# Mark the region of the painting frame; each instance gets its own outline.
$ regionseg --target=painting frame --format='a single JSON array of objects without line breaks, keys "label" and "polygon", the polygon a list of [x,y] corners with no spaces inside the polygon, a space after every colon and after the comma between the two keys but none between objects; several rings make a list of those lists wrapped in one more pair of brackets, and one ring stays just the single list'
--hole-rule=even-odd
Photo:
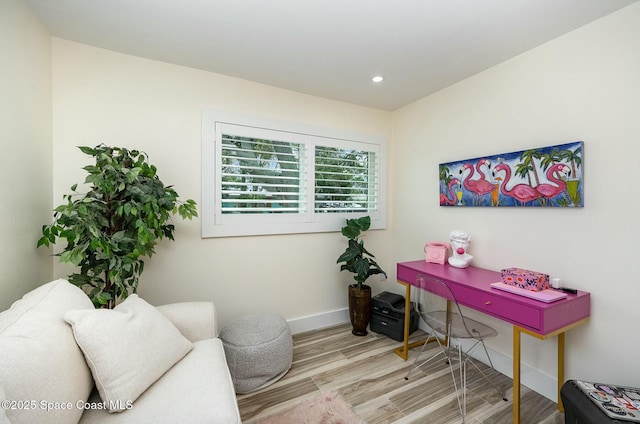
[{"label": "painting frame", "polygon": [[440,206],[477,207],[584,207],[584,141],[573,142],[449,162],[439,164],[439,184]]}]

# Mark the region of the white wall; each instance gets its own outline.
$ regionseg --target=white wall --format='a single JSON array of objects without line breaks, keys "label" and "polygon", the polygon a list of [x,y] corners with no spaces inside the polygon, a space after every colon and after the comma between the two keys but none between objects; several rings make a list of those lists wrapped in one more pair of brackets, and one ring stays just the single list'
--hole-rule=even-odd
[{"label": "white wall", "polygon": [[[85,174],[81,168],[90,162],[75,146],[105,144],[135,148],[146,152],[159,170],[159,175],[165,184],[172,184],[183,199],[191,198],[201,205],[201,116],[203,108],[217,109],[385,137],[389,137],[391,113],[318,98],[211,73],[130,56],[54,38],[53,42],[54,130],[54,205],[58,205],[71,185],[84,180]],[[340,274],[336,260],[347,245],[340,233],[200,239],[200,219],[185,223],[176,218],[176,242],[162,242],[154,256],[146,262],[139,289],[140,295],[155,304],[184,300],[215,299],[222,321],[242,312],[273,311],[293,319],[345,308],[347,304],[347,284],[351,278],[348,274]],[[383,266],[394,268],[387,231],[374,231],[369,237],[371,250],[377,254]],[[67,270],[57,264],[55,274],[65,276]]]},{"label": "white wall", "polygon": [[51,144],[51,39],[49,33],[27,7],[20,0],[1,0],[0,6],[0,138],[2,145],[0,164],[2,180],[0,187],[0,259],[0,311],[5,309],[23,294],[51,278],[52,267],[48,249],[35,250],[41,226],[51,221],[52,171]]},{"label": "white wall", "polygon": [[[470,249],[475,265],[495,270],[513,266],[536,270],[564,278],[566,285],[592,292],[591,322],[567,333],[566,377],[588,379],[638,386],[640,374],[636,365],[640,344],[637,329],[640,318],[639,255],[640,226],[637,219],[640,202],[634,182],[640,154],[640,4],[635,4],[399,110],[393,113],[394,174],[393,237],[396,261],[419,259],[425,241],[447,240],[450,230],[461,229],[470,233],[473,239]],[[462,208],[440,207],[438,197],[438,163],[570,142],[584,140],[585,206],[581,209],[541,208]],[[523,362],[554,379],[556,370],[555,340],[543,341],[523,336]],[[489,344],[496,350],[511,357],[511,327],[494,319],[501,334]],[[542,391],[554,393],[553,384]]]}]

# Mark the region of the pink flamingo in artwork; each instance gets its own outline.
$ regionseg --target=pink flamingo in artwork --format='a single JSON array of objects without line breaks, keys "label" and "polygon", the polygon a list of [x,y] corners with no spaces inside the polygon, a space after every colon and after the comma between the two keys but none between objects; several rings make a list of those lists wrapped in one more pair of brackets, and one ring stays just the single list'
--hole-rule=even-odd
[{"label": "pink flamingo in artwork", "polygon": [[485,195],[489,193],[494,189],[494,185],[487,181],[484,174],[481,169],[482,165],[486,165],[490,170],[490,161],[486,159],[482,159],[476,163],[476,169],[481,178],[474,180],[470,179],[474,174],[474,169],[472,165],[468,163],[463,165],[460,171],[461,175],[466,169],[470,170],[469,175],[464,179],[463,183],[464,187],[472,193],[472,198],[478,197],[478,205],[482,204]]},{"label": "pink flamingo in artwork", "polygon": [[543,195],[534,188],[526,184],[521,183],[514,185],[509,191],[506,187],[511,178],[511,170],[509,166],[503,163],[500,163],[494,167],[494,172],[505,171],[506,175],[504,181],[500,186],[500,190],[503,195],[514,198],[523,205],[528,202],[538,199],[543,196]]},{"label": "pink flamingo in artwork", "polygon": [[456,193],[452,190],[454,185],[460,185],[460,181],[454,177],[448,184],[448,193],[447,195],[440,193],[440,206],[450,205],[454,205],[457,201]]},{"label": "pink flamingo in artwork", "polygon": [[566,182],[555,176],[556,171],[561,176],[569,176],[572,170],[565,164],[553,164],[547,171],[546,176],[549,181],[554,183],[557,185],[544,183],[537,185],[535,188],[542,196],[549,200],[557,196],[565,190],[566,186]]}]

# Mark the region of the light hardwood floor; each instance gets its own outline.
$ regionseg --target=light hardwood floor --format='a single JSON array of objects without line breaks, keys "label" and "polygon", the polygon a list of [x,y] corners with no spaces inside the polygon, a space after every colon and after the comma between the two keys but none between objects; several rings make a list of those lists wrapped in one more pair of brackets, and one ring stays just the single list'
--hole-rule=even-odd
[{"label": "light hardwood floor", "polygon": [[[456,396],[448,366],[442,358],[412,373],[408,382],[404,378],[418,350],[411,351],[409,360],[405,362],[391,351],[401,343],[379,334],[371,332],[365,337],[352,336],[350,324],[294,335],[294,355],[292,368],[281,380],[263,390],[237,397],[243,424],[257,423],[257,419],[292,407],[303,400],[321,393],[337,391],[353,406],[356,413],[369,424],[393,423],[397,424],[422,423],[438,424],[461,423]],[[512,422],[512,379],[481,365],[505,393],[508,401],[503,401],[492,387],[487,384],[472,366],[468,366],[467,423],[505,424]],[[557,404],[522,386],[521,420],[522,424],[564,424],[564,416],[557,409]],[[412,335],[412,339],[424,338],[425,334],[420,329]],[[427,346],[431,350],[438,347],[433,343]]]}]

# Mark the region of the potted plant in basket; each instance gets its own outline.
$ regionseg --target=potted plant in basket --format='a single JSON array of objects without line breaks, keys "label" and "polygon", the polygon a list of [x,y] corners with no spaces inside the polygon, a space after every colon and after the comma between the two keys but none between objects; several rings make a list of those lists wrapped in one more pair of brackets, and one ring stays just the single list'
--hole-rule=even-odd
[{"label": "potted plant in basket", "polygon": [[346,249],[338,259],[336,263],[342,263],[340,271],[346,270],[354,274],[355,283],[348,286],[349,300],[349,313],[354,335],[361,336],[366,335],[371,313],[371,287],[365,284],[366,280],[371,276],[377,274],[383,274],[386,278],[386,274],[375,261],[375,256],[366,250],[362,238],[362,233],[370,228],[371,220],[369,216],[347,220],[346,226],[342,227],[342,233],[348,240],[348,245]]},{"label": "potted plant in basket", "polygon": [[95,165],[89,165],[82,168],[88,172],[85,182],[90,189],[84,194],[78,192],[76,183],[71,188],[73,193],[62,196],[67,202],[54,209],[54,223],[42,226],[42,236],[38,241],[37,246],[54,244],[62,238],[67,244],[64,250],[56,255],[60,257],[60,261],[80,267],[79,272],[69,275],[69,281],[85,290],[96,307],[115,307],[116,302],[137,291],[139,277],[144,267],[143,257],[151,257],[158,241],[165,237],[173,240],[174,226],[170,222],[171,215],[176,213],[185,220],[197,216],[196,202],[190,199],[183,202],[178,200],[178,195],[172,186],[165,186],[158,177],[156,166],[149,164],[147,154],[136,150],[100,145],[94,148],[80,147],[81,151],[95,159]]}]

